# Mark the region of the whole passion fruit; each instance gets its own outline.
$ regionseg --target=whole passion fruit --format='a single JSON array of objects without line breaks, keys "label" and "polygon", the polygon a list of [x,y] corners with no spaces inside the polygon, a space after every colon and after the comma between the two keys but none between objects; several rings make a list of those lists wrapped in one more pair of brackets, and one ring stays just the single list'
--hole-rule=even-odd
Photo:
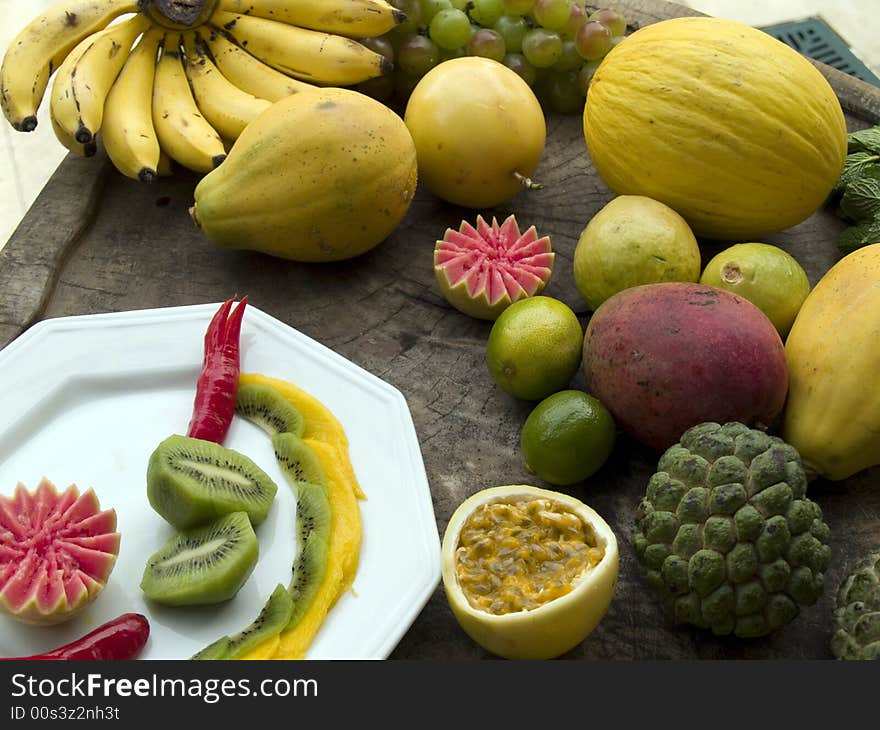
[{"label": "whole passion fruit", "polygon": [[511,198],[524,187],[534,187],[530,177],[536,169],[543,153],[546,137],[546,124],[541,106],[531,89],[518,74],[501,63],[487,58],[471,56],[448,60],[434,67],[418,82],[407,103],[404,120],[415,144],[420,181],[436,196],[451,203],[470,208],[483,208],[495,206]]},{"label": "whole passion fruit", "polygon": [[616,538],[608,524],[592,509],[572,496],[527,485],[489,487],[470,496],[454,512],[445,531],[442,546],[442,579],[449,604],[460,625],[469,636],[490,653],[509,659],[547,659],[559,656],[582,642],[604,617],[614,595],[618,573],[618,548]]}]

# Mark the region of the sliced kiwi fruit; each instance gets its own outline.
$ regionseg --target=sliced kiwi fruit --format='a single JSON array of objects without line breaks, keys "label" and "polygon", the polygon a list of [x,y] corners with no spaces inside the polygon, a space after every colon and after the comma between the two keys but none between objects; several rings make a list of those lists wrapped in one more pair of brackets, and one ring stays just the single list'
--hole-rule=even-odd
[{"label": "sliced kiwi fruit", "polygon": [[209,645],[192,657],[197,660],[216,659],[236,659],[246,654],[267,639],[279,633],[286,627],[291,615],[293,604],[290,594],[284,585],[279,584],[275,589],[255,620],[248,627],[233,635],[223,637]]},{"label": "sliced kiwi fruit", "polygon": [[233,512],[209,524],[176,533],[163,547],[148,559],[140,586],[147,597],[161,604],[174,606],[216,604],[234,597],[254,568],[259,554],[258,541],[247,512]]},{"label": "sliced kiwi fruit", "polygon": [[326,571],[332,525],[332,513],[328,497],[326,478],[317,457],[312,449],[299,438],[289,433],[281,433],[271,438],[277,459],[296,494],[296,521],[298,552],[293,564],[293,572],[289,588],[290,595],[293,601],[293,609],[287,625],[288,630],[294,627],[306,612],[318,591]]},{"label": "sliced kiwi fruit", "polygon": [[273,480],[248,457],[214,442],[173,434],[161,442],[149,459],[147,471],[147,490],[148,500],[157,513],[178,529],[187,529],[213,521],[220,516],[234,512],[245,512],[255,527],[266,518],[278,488]]},{"label": "sliced kiwi fruit", "polygon": [[230,639],[228,636],[224,636],[213,642],[192,656],[191,659],[196,660],[223,660],[228,658]]},{"label": "sliced kiwi fruit", "polygon": [[271,439],[276,458],[286,477],[296,492],[298,483],[305,482],[321,485],[326,492],[327,478],[317,456],[311,448],[298,437],[291,433],[285,432],[276,434]]},{"label": "sliced kiwi fruit", "polygon": [[253,383],[239,385],[237,389],[236,413],[259,426],[270,436],[280,433],[288,432],[302,438],[305,428],[305,420],[297,408],[274,388],[268,385]]}]

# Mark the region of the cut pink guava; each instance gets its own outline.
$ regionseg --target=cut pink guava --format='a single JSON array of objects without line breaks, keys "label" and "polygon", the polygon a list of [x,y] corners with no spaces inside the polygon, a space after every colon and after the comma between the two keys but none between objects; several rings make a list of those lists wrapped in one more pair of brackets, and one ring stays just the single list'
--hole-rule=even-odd
[{"label": "cut pink guava", "polygon": [[116,532],[116,510],[102,510],[93,489],[81,493],[75,484],[60,493],[50,481],[44,478],[32,494],[19,482],[11,499],[0,495],[0,610],[25,623],[48,625],[66,621],[92,602],[103,589],[115,564],[119,549],[120,534]]},{"label": "cut pink guava", "polygon": [[534,225],[521,234],[516,218],[511,214],[500,226],[493,216],[491,227],[482,217],[478,215],[476,228],[463,220],[458,231],[447,229],[442,240],[437,241],[434,253],[434,267],[437,283],[445,298],[458,310],[472,317],[494,320],[513,302],[541,293],[549,280],[555,256],[552,250],[549,236],[539,237]]}]

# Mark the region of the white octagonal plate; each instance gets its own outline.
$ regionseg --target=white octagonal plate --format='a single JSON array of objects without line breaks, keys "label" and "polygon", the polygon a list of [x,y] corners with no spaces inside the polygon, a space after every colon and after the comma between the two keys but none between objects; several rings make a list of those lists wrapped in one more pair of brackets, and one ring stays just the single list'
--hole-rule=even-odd
[{"label": "white octagonal plate", "polygon": [[[120,555],[105,589],[83,613],[56,627],[31,627],[0,614],[0,657],[30,655],[67,643],[120,614],[133,611],[148,616],[152,635],[140,658],[185,659],[215,639],[248,626],[278,583],[288,584],[296,546],[294,531],[295,499],[275,460],[269,439],[260,429],[236,416],[224,444],[249,456],[277,482],[278,492],[267,520],[256,528],[261,554],[255,569],[234,599],[216,606],[178,608],[162,607],[146,600],[138,587],[146,560],[174,532],[147,502],[145,480],[148,457],[167,435],[186,432],[203,355],[204,332],[219,304],[48,319],[35,325],[0,352],[0,494],[10,496],[19,481],[32,490],[44,476],[61,489],[74,482],[82,489],[93,487],[103,508],[116,508],[121,539]],[[439,536],[419,444],[406,402],[400,391],[294,329],[250,305],[246,308],[241,337],[241,372],[258,372],[293,382],[321,400],[341,420],[349,439],[351,460],[367,499],[360,502],[364,534],[359,566],[352,591],[341,597],[316,636],[307,659],[380,659],[388,656],[436,588],[441,573]]]}]

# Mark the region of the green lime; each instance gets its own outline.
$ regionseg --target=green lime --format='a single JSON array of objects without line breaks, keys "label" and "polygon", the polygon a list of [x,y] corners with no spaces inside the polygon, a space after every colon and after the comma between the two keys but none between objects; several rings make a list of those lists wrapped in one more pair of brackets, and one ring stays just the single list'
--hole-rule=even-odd
[{"label": "green lime", "polygon": [[616,198],[603,207],[589,222],[581,234],[573,256],[575,284],[589,307],[594,310],[604,301],[620,291],[637,285],[676,281],[696,282],[700,274],[700,250],[693,233],[684,219],[672,209],[660,202],[643,196],[625,195]]},{"label": "green lime", "polygon": [[763,243],[741,243],[729,247],[712,258],[706,266],[700,279],[700,283],[728,290],[753,303],[766,314],[784,341],[800,308],[810,291],[809,280],[803,268],[790,254],[775,246]]},{"label": "green lime", "polygon": [[584,392],[576,390],[564,390],[554,394],[540,402],[526,419],[521,435],[521,445],[527,469],[545,481],[555,485],[568,485],[586,479],[600,469],[611,453],[615,440],[615,423],[610,413],[600,401]]},{"label": "green lime", "polygon": [[503,311],[492,327],[487,344],[486,355],[489,372],[496,383],[504,390],[515,397],[527,400],[539,400],[567,386],[579,367],[583,343],[583,329],[574,312],[561,301],[545,296],[534,296],[515,302]]}]

